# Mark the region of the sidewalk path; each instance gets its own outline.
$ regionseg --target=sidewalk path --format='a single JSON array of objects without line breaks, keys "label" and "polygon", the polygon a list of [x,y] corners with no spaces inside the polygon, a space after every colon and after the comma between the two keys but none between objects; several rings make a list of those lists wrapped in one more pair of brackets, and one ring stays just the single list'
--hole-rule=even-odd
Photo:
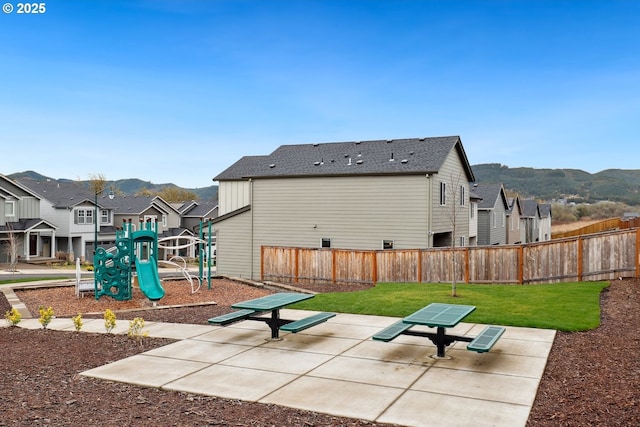
[{"label": "sidewalk path", "polygon": [[[373,341],[371,336],[398,319],[387,317],[339,314],[327,322],[296,334],[283,333],[282,340],[268,340],[269,330],[262,322],[245,321],[227,327],[149,322],[144,327],[150,336],[177,339],[174,343],[84,372],[85,376],[149,387],[280,405],[340,416],[411,426],[525,426],[555,337],[554,330],[507,327],[506,332],[489,353],[480,354],[465,350],[466,343],[456,343],[447,349],[448,359],[434,359],[435,347],[427,339],[404,335],[389,343]],[[453,328],[452,333],[475,336],[485,325],[465,323]],[[105,332],[103,319],[87,319],[83,327],[84,332]],[[73,331],[72,319],[54,319],[48,328]],[[283,310],[283,315],[294,320],[310,314],[299,310]],[[25,319],[18,325],[27,328],[42,328],[37,319]],[[119,322],[114,333],[127,333],[128,322]]]}]

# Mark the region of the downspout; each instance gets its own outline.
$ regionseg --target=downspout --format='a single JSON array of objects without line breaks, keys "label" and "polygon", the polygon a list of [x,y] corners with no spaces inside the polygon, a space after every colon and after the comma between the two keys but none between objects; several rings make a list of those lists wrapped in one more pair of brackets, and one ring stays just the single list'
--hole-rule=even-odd
[{"label": "downspout", "polygon": [[427,189],[427,248],[433,247],[432,240],[432,218],[433,214],[432,209],[433,209],[432,204],[432,185],[431,174],[427,173],[426,175]]},{"label": "downspout", "polygon": [[249,181],[250,201],[250,213],[251,211],[250,220],[251,224],[250,225],[250,280],[254,280],[253,274],[254,254],[254,217],[253,194],[253,181],[250,177]]}]

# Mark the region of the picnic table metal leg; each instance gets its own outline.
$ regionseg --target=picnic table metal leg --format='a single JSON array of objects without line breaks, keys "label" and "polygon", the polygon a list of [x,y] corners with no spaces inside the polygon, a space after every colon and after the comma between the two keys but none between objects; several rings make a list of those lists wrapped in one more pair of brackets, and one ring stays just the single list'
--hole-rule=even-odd
[{"label": "picnic table metal leg", "polygon": [[445,357],[445,348],[446,344],[445,339],[445,328],[441,327],[437,327],[436,343],[437,349],[437,356],[443,358]]},{"label": "picnic table metal leg", "polygon": [[277,339],[279,338],[280,316],[279,310],[275,309],[277,310],[272,310],[271,316],[271,320],[269,324],[271,331],[271,338],[273,339]]}]

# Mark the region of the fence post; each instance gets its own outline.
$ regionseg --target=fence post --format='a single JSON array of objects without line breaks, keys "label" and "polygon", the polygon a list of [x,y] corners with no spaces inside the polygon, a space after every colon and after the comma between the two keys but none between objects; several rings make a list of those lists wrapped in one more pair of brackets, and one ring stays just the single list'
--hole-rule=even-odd
[{"label": "fence post", "polygon": [[331,269],[332,273],[332,284],[336,284],[336,250],[334,249],[330,249],[331,251],[331,260],[332,264]]},{"label": "fence post", "polygon": [[465,251],[465,261],[464,265],[465,271],[464,278],[465,276],[465,282],[467,285],[470,281],[469,262],[469,254],[470,248],[466,246]]},{"label": "fence post", "polygon": [[372,264],[371,262],[372,268],[372,279],[374,286],[377,282],[377,253],[375,250],[370,252],[372,256]]},{"label": "fence post", "polygon": [[417,283],[421,283],[422,281],[422,251],[421,249],[417,249],[418,253],[417,270]]},{"label": "fence post", "polygon": [[577,266],[578,282],[582,281],[583,271],[583,240],[581,236],[577,236]]},{"label": "fence post", "polygon": [[518,251],[518,281],[520,285],[524,284],[524,245],[520,245]]},{"label": "fence post", "polygon": [[264,281],[264,253],[265,249],[264,245],[261,245],[260,250],[260,280],[263,281]]},{"label": "fence post", "polygon": [[299,281],[299,248],[296,247],[294,250],[294,283],[298,283]]}]

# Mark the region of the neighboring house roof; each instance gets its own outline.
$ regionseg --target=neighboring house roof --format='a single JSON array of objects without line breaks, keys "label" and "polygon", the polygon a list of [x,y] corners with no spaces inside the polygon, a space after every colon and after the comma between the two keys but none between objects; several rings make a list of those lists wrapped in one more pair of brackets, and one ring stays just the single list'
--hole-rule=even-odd
[{"label": "neighboring house roof", "polygon": [[539,207],[540,217],[543,218],[547,218],[551,216],[551,205],[549,204],[539,204],[538,207]]},{"label": "neighboring house roof", "polygon": [[93,204],[94,198],[94,193],[87,188],[75,182],[71,181],[41,180],[35,180],[31,178],[20,178],[18,182],[32,191],[36,193],[42,198],[48,200],[56,208],[70,208],[85,202],[89,202]]},{"label": "neighboring house roof", "polygon": [[150,207],[154,207],[163,212],[168,213],[172,210],[179,214],[178,210],[158,196],[123,195],[117,195],[112,199],[105,195],[103,195],[98,198],[98,205],[107,208],[114,209],[116,214],[121,215],[137,215],[144,214]]},{"label": "neighboring house roof", "polygon": [[190,235],[194,235],[193,234],[190,230],[183,228],[170,228],[166,230],[165,230],[157,237],[161,238],[172,237],[176,237],[181,236],[186,234]]},{"label": "neighboring house roof", "polygon": [[415,174],[438,173],[450,152],[455,148],[461,158],[468,182],[475,179],[459,136],[441,137],[325,143],[290,145],[283,145],[267,156],[245,156],[214,178],[217,181],[246,179],[262,177],[331,176],[398,174]]},{"label": "neighboring house roof", "polygon": [[524,199],[523,201],[522,199],[523,216],[532,218],[540,215],[539,206],[539,205],[536,200],[532,199]]},{"label": "neighboring house roof", "polygon": [[[35,193],[32,189],[30,189],[23,184],[15,180],[13,180],[1,174],[0,175],[0,179],[3,180],[12,185],[19,188],[35,198],[40,199],[39,195]],[[0,193],[3,193],[3,195],[9,195],[17,199],[21,198],[21,196],[12,192],[6,187],[2,186],[0,189]]]},{"label": "neighboring house roof", "polygon": [[59,228],[48,221],[41,219],[22,219],[22,220],[15,222],[10,223],[10,225],[0,225],[0,233],[8,233],[12,231],[19,232],[25,232],[30,231],[36,229],[51,229],[55,230]]},{"label": "neighboring house roof", "polygon": [[502,184],[478,183],[473,185],[472,191],[481,198],[478,204],[478,209],[482,210],[483,209],[487,210],[495,207],[499,197],[505,208],[506,211],[509,207]]},{"label": "neighboring house roof", "polygon": [[513,212],[515,207],[516,209],[517,207],[517,212],[518,214],[522,214],[522,205],[519,197],[514,197],[516,198],[511,197],[513,198],[508,198],[508,207],[509,205],[508,212],[507,212],[510,216]]},{"label": "neighboring house roof", "polygon": [[191,203],[186,203],[179,209],[183,217],[200,218],[211,218],[217,216],[217,212],[218,204],[214,202],[189,202]]}]

